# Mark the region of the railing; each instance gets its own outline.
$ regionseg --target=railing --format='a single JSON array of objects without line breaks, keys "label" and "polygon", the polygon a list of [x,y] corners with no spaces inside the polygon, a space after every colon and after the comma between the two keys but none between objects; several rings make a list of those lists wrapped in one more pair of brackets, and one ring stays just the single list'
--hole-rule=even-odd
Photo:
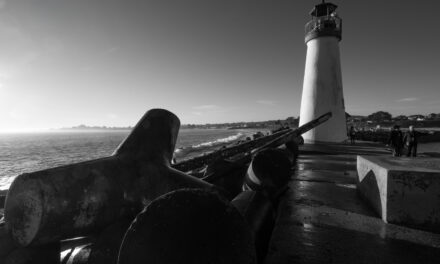
[{"label": "railing", "polygon": [[[388,142],[390,134],[390,131],[384,130],[380,130],[378,131],[357,131],[355,135],[355,139],[365,141],[378,142],[386,144]],[[418,131],[420,137],[418,141],[421,143],[434,142],[439,142],[440,140],[440,132],[436,131]]]},{"label": "railing", "polygon": [[318,33],[323,33],[331,31],[339,35],[342,33],[342,19],[336,16],[333,16],[329,15],[331,16],[326,16],[314,18],[305,25],[305,34]]}]

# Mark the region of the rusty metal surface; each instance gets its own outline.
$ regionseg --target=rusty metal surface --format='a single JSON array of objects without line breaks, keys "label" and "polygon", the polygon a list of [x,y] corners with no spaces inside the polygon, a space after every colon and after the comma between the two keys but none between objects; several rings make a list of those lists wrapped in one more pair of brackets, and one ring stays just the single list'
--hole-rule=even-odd
[{"label": "rusty metal surface", "polygon": [[263,263],[265,257],[267,253],[267,250],[274,225],[276,215],[274,209],[277,205],[268,197],[260,191],[244,191],[234,198],[231,202],[243,216],[253,232],[258,263]]},{"label": "rusty metal surface", "polygon": [[15,179],[10,188],[6,199],[5,210],[6,226],[15,242],[21,246],[45,244],[72,237],[85,235],[95,232],[124,217],[132,218],[147,204],[160,195],[179,188],[215,188],[210,184],[171,168],[170,162],[178,133],[180,122],[176,116],[170,112],[162,109],[154,109],[147,112],[124,142],[119,146],[114,155],[109,157],[20,175]]},{"label": "rusty metal surface", "polygon": [[49,244],[41,246],[28,248],[16,248],[10,252],[7,256],[0,257],[0,263],[3,264],[58,264],[60,260],[60,247],[59,243],[52,243],[54,244]]},{"label": "rusty metal surface", "polygon": [[225,199],[214,193],[203,190],[194,190],[183,189],[168,193],[155,200],[138,215],[128,230],[122,243],[119,255],[118,264],[157,263],[180,263],[245,264],[256,263],[256,256],[251,229],[238,210]]}]

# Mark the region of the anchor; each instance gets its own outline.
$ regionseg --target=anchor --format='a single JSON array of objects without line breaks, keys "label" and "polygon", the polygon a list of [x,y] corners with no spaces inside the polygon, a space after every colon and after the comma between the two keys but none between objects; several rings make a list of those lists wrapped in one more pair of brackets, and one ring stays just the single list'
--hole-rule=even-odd
[{"label": "anchor", "polygon": [[171,191],[183,188],[194,188],[216,190],[213,185],[174,169],[170,165],[175,146],[180,124],[178,117],[169,111],[161,109],[152,109],[145,114],[127,137],[110,157],[83,162],[19,175],[12,184],[7,195],[5,207],[5,221],[6,229],[17,246],[22,247],[57,243],[63,239],[87,235],[99,231],[120,219],[127,218],[133,219],[143,208],[156,198]]},{"label": "anchor", "polygon": [[187,189],[181,189],[164,195],[156,199],[139,214],[129,227],[121,243],[117,264],[158,263],[250,263],[263,263],[277,214],[280,194],[288,188],[292,165],[286,154],[276,149],[268,149],[260,152],[253,159],[248,172],[252,171],[252,177],[250,181],[258,181],[251,184],[245,184],[247,190],[240,193],[231,201],[207,190]]}]

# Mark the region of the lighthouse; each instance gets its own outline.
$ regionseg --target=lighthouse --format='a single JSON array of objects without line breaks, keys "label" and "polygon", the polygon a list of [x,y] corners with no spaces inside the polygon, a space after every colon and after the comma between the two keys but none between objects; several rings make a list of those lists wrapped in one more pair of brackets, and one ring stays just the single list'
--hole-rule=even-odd
[{"label": "lighthouse", "polygon": [[301,103],[300,118],[300,126],[330,111],[332,112],[332,118],[323,124],[303,134],[304,139],[306,143],[331,142],[343,142],[347,137],[346,122],[346,118],[343,94],[340,60],[339,44],[342,36],[342,21],[336,13],[337,5],[327,2],[323,0],[322,3],[315,6],[310,13],[312,19],[305,25],[305,42],[307,46],[307,51]]}]

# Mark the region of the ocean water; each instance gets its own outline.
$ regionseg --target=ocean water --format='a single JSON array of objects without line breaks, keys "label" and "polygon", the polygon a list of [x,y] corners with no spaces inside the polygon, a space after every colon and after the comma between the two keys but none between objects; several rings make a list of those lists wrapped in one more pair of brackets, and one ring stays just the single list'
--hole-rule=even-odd
[{"label": "ocean water", "polygon": [[[7,189],[15,177],[20,174],[73,163],[104,157],[111,155],[124,138],[128,135],[129,131],[69,132],[59,132],[33,133],[5,134],[0,134],[0,190]],[[208,151],[212,151],[225,145],[231,144],[254,134],[256,130],[199,129],[198,129],[181,129],[177,140],[175,156],[178,161],[196,156]]]},{"label": "ocean water", "polygon": [[[124,138],[128,135],[129,131],[101,131],[99,132],[64,132],[9,134],[0,134],[0,190],[7,189],[15,177],[22,173],[35,171],[48,168],[104,157],[111,155]],[[179,134],[176,146],[175,156],[178,162],[204,153],[218,149],[225,145],[232,144],[254,134],[256,130],[247,129],[243,130],[211,129],[182,129]],[[436,143],[427,143],[419,144],[418,153],[429,152],[436,152],[440,153],[440,142]]]}]

